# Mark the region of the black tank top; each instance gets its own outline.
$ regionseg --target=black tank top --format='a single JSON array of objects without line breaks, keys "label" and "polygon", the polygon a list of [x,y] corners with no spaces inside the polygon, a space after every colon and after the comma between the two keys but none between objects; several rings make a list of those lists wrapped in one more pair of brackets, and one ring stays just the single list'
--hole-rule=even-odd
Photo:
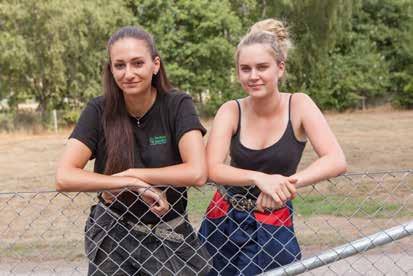
[{"label": "black tank top", "polygon": [[[291,95],[289,99],[288,114],[288,123],[285,131],[279,140],[270,146],[264,149],[256,150],[248,148],[241,144],[240,140],[241,114],[241,110],[240,103],[236,100],[237,106],[238,104],[239,115],[237,131],[232,137],[230,146],[231,166],[242,169],[252,170],[270,174],[280,174],[286,176],[292,176],[296,171],[304,149],[306,144],[306,142],[299,141],[295,136],[291,120]],[[227,187],[230,193],[252,193],[256,198],[260,192],[258,188],[250,186],[238,187]]]}]

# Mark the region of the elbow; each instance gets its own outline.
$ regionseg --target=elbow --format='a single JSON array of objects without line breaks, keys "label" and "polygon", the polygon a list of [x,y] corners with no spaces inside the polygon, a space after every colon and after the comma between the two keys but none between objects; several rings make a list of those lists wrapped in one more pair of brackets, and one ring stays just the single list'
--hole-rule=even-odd
[{"label": "elbow", "polygon": [[339,166],[339,174],[343,174],[347,172],[348,168],[348,167],[347,163],[345,159],[343,159]]},{"label": "elbow", "polygon": [[208,177],[209,181],[214,182],[219,182],[218,178],[217,180],[217,174],[216,174],[218,167],[217,169],[217,164],[209,164],[208,166],[207,175],[207,179]]},{"label": "elbow", "polygon": [[58,169],[56,172],[55,181],[55,188],[57,192],[67,192],[69,191],[67,185],[66,185],[67,183],[65,179],[65,174],[62,169]]},{"label": "elbow", "polygon": [[193,177],[193,182],[192,180],[193,185],[198,187],[202,186],[206,183],[208,178],[207,175],[207,170],[205,169],[199,169],[195,171]]},{"label": "elbow", "polygon": [[347,172],[348,166],[346,160],[344,156],[341,156],[336,162],[336,175],[341,175]]},{"label": "elbow", "polygon": [[191,173],[188,175],[191,175],[191,181],[190,185],[199,187],[204,185],[207,181],[208,177],[207,172],[207,168],[206,164],[198,164],[196,165],[192,165],[191,168]]}]

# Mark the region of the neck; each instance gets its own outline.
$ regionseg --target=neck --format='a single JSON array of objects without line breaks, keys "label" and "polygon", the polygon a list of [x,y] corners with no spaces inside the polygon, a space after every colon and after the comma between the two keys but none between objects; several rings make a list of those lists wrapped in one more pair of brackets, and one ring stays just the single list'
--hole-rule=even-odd
[{"label": "neck", "polygon": [[125,102],[128,113],[134,117],[138,117],[139,118],[143,116],[151,107],[155,101],[156,98],[157,92],[155,88],[151,87],[149,91],[150,92],[140,94],[140,95],[124,95]]},{"label": "neck", "polygon": [[276,113],[280,112],[281,100],[281,96],[280,92],[276,91],[270,95],[267,96],[269,97],[258,98],[248,97],[248,104],[253,112],[254,113],[258,116],[261,117],[271,116]]}]

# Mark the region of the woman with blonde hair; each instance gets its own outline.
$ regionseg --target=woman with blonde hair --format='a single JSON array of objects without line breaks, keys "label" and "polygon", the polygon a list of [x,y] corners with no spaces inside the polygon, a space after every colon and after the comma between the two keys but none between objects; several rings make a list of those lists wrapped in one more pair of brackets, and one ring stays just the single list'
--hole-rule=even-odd
[{"label": "woman with blonde hair", "polygon": [[[268,19],[256,23],[238,44],[235,57],[237,77],[243,89],[248,94],[245,98],[229,101],[222,105],[216,114],[207,146],[207,158],[209,178],[218,184],[218,189],[209,206],[199,233],[213,259],[213,269],[209,274],[232,275],[254,275],[295,261],[301,258],[300,249],[294,232],[292,199],[296,196],[296,189],[339,175],[346,171],[346,161],[342,150],[320,110],[307,94],[279,92],[279,83],[284,75],[288,52],[291,45],[288,32],[280,20]],[[297,173],[297,168],[308,139],[319,157],[306,168]],[[231,159],[230,165],[224,162],[229,152]]]}]

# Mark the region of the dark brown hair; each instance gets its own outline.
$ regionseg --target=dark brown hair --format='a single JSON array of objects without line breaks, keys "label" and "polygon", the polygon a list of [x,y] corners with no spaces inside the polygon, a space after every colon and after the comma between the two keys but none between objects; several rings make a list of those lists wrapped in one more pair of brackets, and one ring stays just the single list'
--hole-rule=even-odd
[{"label": "dark brown hair", "polygon": [[[107,45],[108,61],[103,70],[103,78],[104,108],[103,122],[105,137],[107,157],[105,168],[105,174],[113,174],[134,167],[135,149],[135,143],[133,131],[125,104],[123,93],[116,83],[111,70],[110,50],[113,44],[118,41],[125,38],[134,38],[145,42],[150,52],[153,59],[159,56],[155,46],[155,42],[150,34],[140,27],[134,27],[128,26],[120,29],[113,34],[110,38]],[[172,89],[172,87],[167,77],[166,72],[161,58],[159,71],[152,79],[152,86],[157,89],[157,93],[166,93]]]}]

